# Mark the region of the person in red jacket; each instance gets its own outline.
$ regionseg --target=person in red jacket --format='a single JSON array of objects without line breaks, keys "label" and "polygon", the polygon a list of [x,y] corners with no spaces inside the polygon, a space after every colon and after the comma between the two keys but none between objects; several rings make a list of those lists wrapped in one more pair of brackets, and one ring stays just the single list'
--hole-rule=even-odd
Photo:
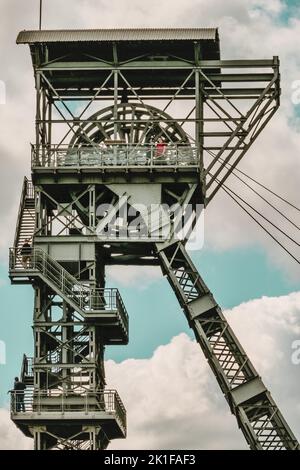
[{"label": "person in red jacket", "polygon": [[156,147],[155,158],[163,158],[164,154],[165,155],[167,144],[162,138],[163,137],[159,137],[156,143]]}]

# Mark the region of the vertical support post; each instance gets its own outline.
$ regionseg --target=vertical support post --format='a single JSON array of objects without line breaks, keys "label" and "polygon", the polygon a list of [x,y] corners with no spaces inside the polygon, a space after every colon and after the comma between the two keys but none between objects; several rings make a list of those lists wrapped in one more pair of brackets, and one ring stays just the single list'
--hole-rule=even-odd
[{"label": "vertical support post", "polygon": [[36,224],[36,228],[38,232],[41,229],[42,225],[42,218],[41,197],[41,193],[38,187],[36,187],[35,196],[35,210]]},{"label": "vertical support post", "polygon": [[45,89],[44,88],[41,90],[42,104],[41,102],[42,108],[42,113],[41,134],[42,154],[42,158],[43,166],[47,165],[46,164],[45,157],[45,151],[47,139],[47,129],[46,125],[47,111],[47,102]]},{"label": "vertical support post", "polygon": [[34,433],[34,449],[37,450],[42,450],[41,447],[41,432],[39,430],[35,430]]},{"label": "vertical support post", "polygon": [[195,63],[196,67],[195,72],[195,116],[196,120],[195,125],[195,137],[198,159],[199,157],[200,170],[202,174],[203,171],[203,137],[202,137],[204,126],[203,115],[204,117],[203,108],[203,97],[202,86],[200,80],[200,72],[199,68],[200,60],[200,55],[201,51],[199,42],[195,42],[195,46],[194,50],[195,56]]},{"label": "vertical support post", "polygon": [[117,122],[118,116],[118,72],[116,69],[114,72],[114,139],[117,140],[118,136],[118,126],[116,120]]},{"label": "vertical support post", "polygon": [[118,66],[118,62],[117,47],[115,41],[113,44],[113,57],[114,65],[115,69],[114,69],[113,73],[114,79],[114,126],[114,139],[116,140],[118,136],[118,126],[116,122],[116,121],[118,117],[118,71],[116,68]]},{"label": "vertical support post", "polygon": [[41,104],[41,76],[40,72],[36,72],[36,127],[36,154],[40,160],[40,130],[41,110],[40,108]]},{"label": "vertical support post", "polygon": [[95,214],[96,216],[96,203],[95,185],[91,185],[89,191],[89,227],[91,232],[94,233],[94,232],[96,225]]},{"label": "vertical support post", "polygon": [[[67,392],[68,386],[67,381],[68,375],[68,371],[66,368],[62,368],[62,377],[63,379],[62,384],[63,392],[62,397],[65,392]],[[68,340],[68,328],[65,324],[61,326],[62,330],[62,342],[65,344]],[[61,353],[62,355],[61,360],[64,364],[68,363],[68,351],[66,347],[63,347]],[[65,300],[63,303],[63,319],[64,323],[67,323],[67,306]]]},{"label": "vertical support post", "polygon": [[[47,147],[48,163],[49,167],[51,164],[51,157],[52,137],[52,99],[50,95],[48,98],[48,138]],[[51,93],[50,89],[47,93]]]},{"label": "vertical support post", "polygon": [[[40,288],[35,286],[34,291],[35,295],[34,302],[33,326],[34,344],[34,360],[33,364],[39,362],[41,346],[40,341],[40,336],[39,329],[35,325],[36,321],[40,320],[41,312],[41,301]],[[40,390],[40,374],[36,370],[35,364],[33,366],[34,382],[34,389]]]}]

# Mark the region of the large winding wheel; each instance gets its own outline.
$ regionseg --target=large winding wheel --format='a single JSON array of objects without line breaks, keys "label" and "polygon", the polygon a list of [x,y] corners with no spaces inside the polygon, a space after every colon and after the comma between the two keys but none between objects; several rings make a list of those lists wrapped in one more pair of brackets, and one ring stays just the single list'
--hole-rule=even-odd
[{"label": "large winding wheel", "polygon": [[[165,112],[149,105],[144,105],[137,103],[122,103],[117,105],[117,109],[113,106],[107,107],[91,115],[89,119],[81,124],[69,143],[69,148],[88,147],[111,141],[122,142],[125,144],[131,145],[135,148],[155,144],[160,138],[170,146],[178,144],[188,149],[191,145],[187,135],[178,122]],[[185,192],[188,188],[188,184],[177,184],[175,189],[172,186],[172,197],[168,191],[168,185],[163,185],[162,192],[162,202],[167,203],[171,205],[182,199]],[[77,193],[73,192],[71,195],[78,213],[84,225],[87,225],[89,220],[88,215],[88,195],[80,201],[76,200]],[[111,203],[116,197],[108,187],[103,197],[103,186],[100,193],[101,202]],[[178,193],[178,197],[173,199],[174,193]],[[97,214],[97,219],[100,221],[101,217]],[[97,202],[98,192],[96,195],[96,204]]]},{"label": "large winding wheel", "polygon": [[122,103],[117,105],[115,118],[115,110],[114,106],[107,107],[90,116],[88,120],[80,125],[70,142],[70,147],[91,145],[91,142],[98,143],[112,139],[124,141],[128,144],[138,144],[142,145],[157,141],[161,137],[165,142],[174,143],[189,144],[189,140],[187,135],[179,124],[166,113],[152,106],[135,103]]}]

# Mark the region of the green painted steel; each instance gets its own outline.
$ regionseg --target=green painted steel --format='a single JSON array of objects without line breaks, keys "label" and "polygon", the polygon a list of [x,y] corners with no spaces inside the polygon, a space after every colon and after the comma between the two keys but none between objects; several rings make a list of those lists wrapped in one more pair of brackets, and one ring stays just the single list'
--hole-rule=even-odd
[{"label": "green painted steel", "polygon": [[[265,60],[221,60],[219,38],[217,29],[191,29],[56,31],[22,31],[16,42],[29,45],[34,67],[36,90],[36,139],[31,149],[32,183],[24,181],[14,246],[10,253],[10,278],[14,284],[33,283],[35,297],[34,318],[35,358],[23,358],[22,377],[30,390],[26,394],[26,405],[31,414],[17,410],[18,398],[12,396],[12,419],[28,435],[35,438],[35,449],[104,449],[112,438],[126,436],[126,412],[116,391],[105,391],[104,346],[128,341],[128,317],[119,292],[105,288],[105,270],[108,265],[160,265],[171,285],[234,415],[251,449],[300,449],[297,441],[186,252],[184,246],[200,219],[199,207],[207,206],[255,141],[279,106],[280,90],[279,61],[277,57]],[[178,240],[178,231],[183,214],[188,228]],[[78,427],[78,417],[85,405],[87,412],[84,424]],[[21,251],[28,235],[31,239],[30,255]],[[89,409],[97,410],[97,417],[89,421]],[[68,433],[61,410],[68,418]],[[49,426],[49,413],[54,424]]]}]

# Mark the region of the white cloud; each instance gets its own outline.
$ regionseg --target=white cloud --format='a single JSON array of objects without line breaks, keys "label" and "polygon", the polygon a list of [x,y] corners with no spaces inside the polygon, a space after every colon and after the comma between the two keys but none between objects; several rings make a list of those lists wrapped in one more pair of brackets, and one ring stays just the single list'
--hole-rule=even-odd
[{"label": "white cloud", "polygon": [[218,392],[205,360],[197,344],[184,333],[172,339],[171,343],[157,349],[151,359],[145,360],[130,359],[118,364],[111,361],[107,361],[107,377],[109,386],[117,388],[127,408],[128,424],[128,436],[126,440],[119,440],[111,443],[110,449],[159,449],[232,448],[246,448],[243,440],[237,431],[234,419],[230,414],[223,402],[223,397]]},{"label": "white cloud", "polygon": [[[126,440],[115,440],[111,444],[109,449],[243,449],[247,446],[233,418],[202,353],[197,343],[185,334],[179,334],[169,344],[158,347],[150,359],[128,359],[118,364],[111,360],[106,362],[107,380],[107,387],[117,389],[127,409],[128,423],[128,436]],[[300,366],[293,365],[291,360],[293,340],[300,339],[300,291],[286,296],[270,298],[265,297],[245,303],[225,313],[236,334],[266,383],[295,434],[300,438],[300,412],[298,390],[299,386]],[[21,438],[20,432],[10,422],[7,410],[0,410],[0,448],[28,448],[30,441]]]},{"label": "white cloud", "polygon": [[2,408],[0,411],[0,450],[16,450],[14,449],[23,450],[30,450],[32,447],[32,439],[27,438],[23,435],[21,431],[19,431],[10,419],[9,412],[8,410]]},{"label": "white cloud", "polygon": [[125,287],[133,286],[137,289],[142,290],[146,289],[149,285],[149,284],[162,277],[162,275],[160,267],[154,266],[119,266],[109,266],[106,271],[112,282],[116,282],[120,284]]},{"label": "white cloud", "polygon": [[[224,448],[246,448],[243,438],[239,433],[234,419],[229,413],[227,405],[218,388],[198,345],[183,333],[173,339],[170,344],[159,347],[151,358],[147,360],[130,359],[118,364],[112,361],[107,361],[107,378],[109,387],[116,387],[128,410],[128,437],[126,441],[120,440],[112,442],[110,449],[127,449],[138,448],[153,449]],[[300,437],[300,410],[298,404],[298,388],[300,373],[300,367],[292,364],[291,359],[293,339],[300,337],[300,292],[277,298],[263,298],[245,303],[225,313],[228,319],[242,344],[267,385],[295,433]]]}]

